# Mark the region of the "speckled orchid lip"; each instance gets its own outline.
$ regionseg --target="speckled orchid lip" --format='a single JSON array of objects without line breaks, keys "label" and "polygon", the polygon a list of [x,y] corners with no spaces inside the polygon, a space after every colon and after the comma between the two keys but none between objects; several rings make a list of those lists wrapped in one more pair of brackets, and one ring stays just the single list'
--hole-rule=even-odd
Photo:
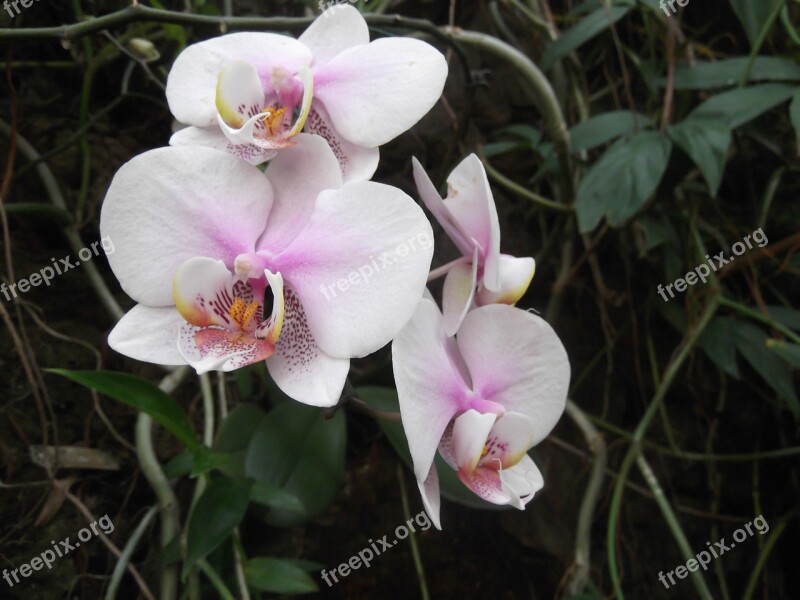
[{"label": "speckled orchid lip", "polygon": [[263,270],[264,277],[274,297],[272,315],[267,319],[263,319],[265,282],[258,280],[244,279],[230,272],[223,262],[205,258],[194,258],[183,263],[176,272],[173,282],[173,294],[177,310],[186,322],[179,331],[178,348],[185,360],[200,373],[216,370],[230,371],[264,360],[273,354],[283,325],[285,310],[282,275]]},{"label": "speckled orchid lip", "polygon": [[265,93],[262,80],[254,66],[244,61],[233,61],[223,67],[218,76],[216,89],[215,104],[218,111],[217,120],[222,131],[233,146],[253,146],[262,150],[276,150],[295,144],[293,138],[303,130],[310,112],[313,95],[314,81],[310,68],[302,66],[296,76],[279,67],[273,68],[269,78],[269,92]]}]

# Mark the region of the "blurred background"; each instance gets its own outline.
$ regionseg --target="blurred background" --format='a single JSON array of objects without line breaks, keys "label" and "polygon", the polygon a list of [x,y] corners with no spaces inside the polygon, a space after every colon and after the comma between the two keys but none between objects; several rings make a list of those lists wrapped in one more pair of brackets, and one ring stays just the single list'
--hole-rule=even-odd
[{"label": "blurred background", "polygon": [[[506,253],[537,258],[537,275],[519,307],[538,311],[563,339],[572,363],[571,407],[551,436],[531,452],[547,483],[525,511],[489,510],[450,481],[442,510],[443,532],[430,527],[329,587],[318,571],[334,569],[423,509],[397,422],[387,418],[395,407],[389,348],[353,364],[351,386],[336,411],[304,410],[289,405],[259,366],[210,381],[226,395],[231,415],[218,432],[214,447],[237,458],[213,471],[270,485],[251,498],[234,542],[242,556],[278,559],[249,564],[246,572],[254,599],[301,592],[324,598],[694,598],[796,598],[800,595],[798,501],[800,497],[797,372],[800,361],[800,227],[798,141],[800,133],[800,5],[794,0],[681,0],[685,6],[649,0],[371,0],[354,4],[368,17],[373,37],[413,34],[434,44],[448,57],[451,73],[441,102],[411,131],[382,148],[377,180],[399,187],[415,197],[410,157],[417,156],[438,186],[471,151],[482,157],[492,180]],[[31,6],[4,4],[0,16],[0,196],[2,200],[2,282],[9,284],[100,240],[98,214],[111,177],[124,162],[146,150],[166,145],[174,126],[163,92],[170,65],[185,45],[237,29],[271,30],[298,36],[320,11],[319,3],[294,1],[140,0],[139,5],[170,11],[168,18],[134,13],[98,28],[22,31],[80,23],[127,8],[129,1],[28,1]],[[177,542],[163,548],[153,492],[135,456],[135,409],[45,370],[118,370],[157,384],[166,372],[110,352],[105,339],[115,322],[95,289],[99,277],[124,309],[132,307],[101,255],[16,298],[0,297],[0,569],[13,569],[88,524],[87,514],[112,518],[117,552],[136,536],[129,560],[154,591],[162,568],[181,559]],[[94,540],[12,587],[0,580],[0,598],[106,598],[118,558],[104,542]],[[158,427],[153,446],[170,479],[185,521],[195,488],[192,459],[178,440]],[[667,588],[658,578],[761,515],[768,525],[711,562],[699,581],[688,577]],[[201,432],[204,404],[198,379],[191,374],[171,394]],[[229,539],[207,554],[207,563],[235,590],[232,544]],[[701,281],[659,292],[720,252],[728,259],[740,254]],[[459,256],[439,228],[434,267]],[[120,598],[146,597],[129,573],[113,595]],[[206,577],[199,580],[201,598],[222,598]],[[273,435],[252,467],[259,432]],[[297,478],[270,479],[288,461]],[[504,43],[500,53],[487,40],[462,31],[478,32]],[[217,512],[195,522],[213,530]],[[304,424],[287,433],[281,419]],[[306,468],[324,461],[323,474]]]}]

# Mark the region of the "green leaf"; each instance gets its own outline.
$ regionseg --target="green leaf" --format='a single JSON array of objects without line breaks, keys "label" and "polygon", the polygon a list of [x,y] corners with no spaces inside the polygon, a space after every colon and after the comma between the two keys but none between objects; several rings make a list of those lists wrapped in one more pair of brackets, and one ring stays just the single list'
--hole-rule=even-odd
[{"label": "green leaf", "polygon": [[175,436],[191,450],[196,449],[199,445],[187,416],[181,407],[168,395],[152,383],[129,374],[106,371],[72,371],[60,369],[50,369],[49,371],[63,376],[147,414]]},{"label": "green leaf", "polygon": [[589,170],[581,183],[577,193],[576,208],[580,231],[584,233],[592,231],[605,216],[610,225],[616,227],[621,225],[638,212],[654,193],[666,170],[673,145],[667,136],[659,132],[641,132],[620,140],[610,147]]},{"label": "green leaf", "polygon": [[[738,84],[747,67],[749,57],[737,57],[716,61],[706,61],[697,63],[693,65],[681,65],[676,68],[673,83],[675,90],[707,90],[732,86]],[[747,81],[751,83],[762,81],[800,81],[800,67],[793,61],[778,57],[764,56],[758,56],[754,61]],[[667,78],[659,78],[656,83],[661,87],[667,87]]]},{"label": "green leaf", "polygon": [[231,455],[227,453],[213,450],[204,445],[200,445],[193,453],[193,462],[190,476],[194,478],[213,469],[222,467],[231,459]]},{"label": "green leaf", "polygon": [[[435,463],[439,477],[440,488],[442,496],[450,500],[469,507],[485,510],[497,510],[501,507],[487,502],[478,497],[461,482],[456,473],[437,453]],[[399,402],[396,391],[388,388],[374,387],[359,387],[355,391],[362,400],[375,409],[387,412],[399,412]],[[401,422],[395,421],[380,420],[379,424],[392,446],[409,469],[413,470],[413,464],[408,446],[407,439]]]},{"label": "green leaf", "polygon": [[517,141],[515,142],[507,141],[497,142],[483,144],[480,149],[480,154],[484,157],[489,158],[509,152],[517,150],[524,150],[528,148],[528,145],[523,142]]},{"label": "green leaf", "polygon": [[593,38],[621,19],[631,10],[632,6],[615,6],[607,9],[601,8],[594,11],[584,18],[574,26],[565,32],[548,46],[540,61],[541,68],[548,69],[557,62],[589,40]]},{"label": "green leaf", "polygon": [[663,244],[668,243],[679,246],[679,238],[669,218],[665,215],[660,213],[650,212],[638,216],[636,222],[642,230],[644,250],[649,251]]},{"label": "green leaf", "polygon": [[789,307],[769,305],[766,308],[769,315],[779,323],[788,328],[796,331],[800,331],[800,311]]},{"label": "green leaf", "polygon": [[736,379],[740,379],[741,377],[736,361],[736,343],[737,335],[736,331],[737,321],[728,317],[716,317],[709,323],[701,336],[699,341],[701,346],[710,359],[722,370]]},{"label": "green leaf", "polygon": [[297,497],[274,485],[261,482],[255,482],[251,491],[251,499],[254,503],[273,508],[294,512],[305,515],[305,508],[302,502]]},{"label": "green leaf", "polygon": [[232,411],[221,424],[217,436],[215,447],[216,451],[228,454],[231,458],[221,469],[223,473],[235,479],[245,479],[245,460],[248,446],[255,432],[262,420],[266,417],[267,413],[254,404],[242,404]]},{"label": "green leaf", "polygon": [[271,592],[281,594],[299,594],[310,593],[319,591],[317,583],[300,567],[293,561],[264,557],[257,557],[248,560],[244,568],[246,580],[249,586],[261,592]]},{"label": "green leaf", "polygon": [[344,413],[338,412],[333,418],[325,419],[319,409],[294,402],[289,402],[280,405],[263,418],[256,429],[248,446],[245,462],[245,476],[254,478],[257,482],[274,486],[295,497],[303,504],[304,512],[284,509],[271,509],[265,518],[268,524],[283,526],[293,526],[321,514],[336,497],[344,480],[345,468],[346,427]]},{"label": "green leaf", "polygon": [[795,130],[797,141],[798,155],[800,155],[800,88],[798,88],[793,97],[790,107],[790,116],[792,124]]},{"label": "green leaf", "polygon": [[690,119],[718,119],[725,122],[734,130],[787,100],[795,94],[796,86],[774,83],[776,84],[766,84],[731,90],[714,96],[699,105],[690,115]]},{"label": "green leaf", "polygon": [[653,122],[650,117],[629,111],[622,110],[599,114],[577,124],[570,129],[571,148],[574,153],[585,151],[604,144],[621,136],[633,133],[638,129],[645,129],[652,126]]},{"label": "green leaf", "polygon": [[746,322],[738,324],[737,333],[737,348],[747,361],[759,374],[770,387],[785,401],[788,408],[796,418],[800,415],[800,403],[795,391],[792,377],[786,364],[776,358],[774,353],[767,347],[768,335],[758,327]]},{"label": "green leaf", "polygon": [[195,564],[217,548],[232,532],[244,517],[250,498],[252,482],[246,481],[236,481],[227,477],[221,476],[213,479],[198,500],[192,512],[188,526],[186,558],[183,569],[184,578]]},{"label": "green leaf", "polygon": [[774,352],[792,366],[793,368],[800,369],[800,345],[794,344],[772,339],[767,340],[767,347]]},{"label": "green leaf", "polygon": [[170,460],[164,467],[164,473],[168,479],[176,479],[191,474],[194,459],[192,454],[189,450],[185,449]]},{"label": "green leaf", "polygon": [[751,46],[755,44],[761,32],[766,25],[772,13],[785,0],[729,0],[732,8],[743,26]]},{"label": "green leaf", "polygon": [[730,128],[724,121],[709,119],[688,119],[678,124],[669,127],[667,133],[672,139],[694,162],[698,167],[706,180],[711,195],[716,196],[723,177],[729,149],[732,139],[732,132]]},{"label": "green leaf", "polygon": [[508,133],[520,137],[526,141],[531,148],[535,148],[540,144],[542,137],[540,130],[530,125],[522,124],[514,124],[501,129],[496,133]]}]

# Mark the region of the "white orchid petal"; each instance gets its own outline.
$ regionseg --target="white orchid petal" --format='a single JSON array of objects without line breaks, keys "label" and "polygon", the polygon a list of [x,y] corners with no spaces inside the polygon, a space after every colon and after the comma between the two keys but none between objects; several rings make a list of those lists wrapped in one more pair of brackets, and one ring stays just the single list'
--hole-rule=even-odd
[{"label": "white orchid petal", "polygon": [[564,411],[570,376],[570,368],[567,354],[559,338],[549,325],[539,317],[519,309],[505,305],[490,305],[470,311],[462,324],[457,337],[458,347],[472,377],[474,392],[484,399],[499,403],[508,411],[520,413],[531,419],[534,430],[532,444],[539,443],[552,429]]},{"label": "white orchid petal", "polygon": [[403,425],[407,438],[417,480],[422,481],[427,478],[437,450],[450,422],[469,393],[469,389],[457,369],[451,361],[447,348],[455,342],[445,336],[441,326],[442,315],[433,300],[422,299],[410,321],[395,338],[392,345],[393,367]]},{"label": "white orchid petal", "polygon": [[145,152],[121,167],[114,177],[103,204],[100,227],[102,236],[113,240],[116,251],[108,256],[111,267],[123,288],[134,300],[152,307],[173,305],[172,280],[178,267],[189,258],[206,257],[221,260],[230,266],[238,255],[254,252],[256,242],[264,230],[272,203],[272,189],[269,181],[257,168],[228,154],[200,146],[173,146]]},{"label": "white orchid petal", "polygon": [[306,45],[314,55],[314,67],[321,66],[343,51],[351,47],[368,44],[370,40],[368,25],[359,11],[350,5],[337,5],[327,10],[314,21],[299,38],[299,41]]},{"label": "white orchid petal", "polygon": [[352,143],[368,147],[375,147],[385,144],[412,127],[435,105],[441,95],[447,75],[447,64],[441,52],[425,42],[409,38],[382,38],[365,45],[359,45],[342,51],[325,64],[315,69],[315,96],[325,106],[338,133]]},{"label": "white orchid petal", "polygon": [[396,188],[372,182],[350,182],[339,189],[323,191],[317,198],[315,209],[307,225],[285,250],[275,258],[275,267],[294,288],[300,297],[317,344],[329,355],[342,358],[363,357],[388,344],[411,317],[424,291],[433,251],[432,230],[422,211],[411,198]]},{"label": "white orchid petal", "polygon": [[451,336],[455,335],[464,319],[472,306],[476,290],[478,266],[478,250],[476,246],[471,263],[457,265],[450,270],[445,279],[443,290],[443,308],[445,332]]},{"label": "white orchid petal", "polygon": [[285,316],[280,337],[277,342],[275,352],[267,361],[267,366],[271,376],[282,391],[295,400],[308,405],[323,407],[335,406],[341,396],[349,370],[350,360],[334,358],[324,353],[316,343],[306,321],[305,313],[298,297],[293,289],[287,286],[284,290],[285,306]]},{"label": "white orchid petal", "polygon": [[380,152],[378,148],[370,148],[354,144],[342,138],[334,128],[327,113],[321,104],[315,103],[311,110],[307,123],[307,131],[320,136],[325,139],[339,162],[345,182],[371,179],[377,169],[379,162]]},{"label": "white orchid petal", "polygon": [[185,322],[174,307],[154,308],[139,304],[125,314],[109,334],[108,343],[113,350],[136,360],[164,365],[175,366],[186,364],[178,350],[176,339],[179,329]]}]

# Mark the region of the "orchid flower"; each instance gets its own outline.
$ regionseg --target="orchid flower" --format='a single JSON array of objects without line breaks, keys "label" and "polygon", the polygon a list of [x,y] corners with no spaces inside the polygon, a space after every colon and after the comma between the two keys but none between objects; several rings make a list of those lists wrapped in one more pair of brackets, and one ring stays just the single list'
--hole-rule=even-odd
[{"label": "orchid flower", "polygon": [[384,38],[370,42],[367,22],[353,6],[335,6],[324,13],[297,39],[271,33],[249,32],[228,34],[190,46],[177,57],[168,77],[166,93],[170,109],[177,120],[190,126],[172,135],[171,145],[205,145],[228,151],[256,165],[271,159],[281,149],[291,146],[300,130],[326,137],[338,159],[346,181],[370,179],[378,166],[380,147],[415,125],[435,104],[441,95],[447,75],[447,64],[442,54],[428,43],[406,37]]},{"label": "orchid flower", "polygon": [[450,266],[445,280],[443,298],[444,326],[448,335],[454,335],[473,303],[482,306],[497,303],[514,305],[527,290],[535,271],[535,260],[530,257],[518,258],[500,253],[500,228],[495,204],[483,164],[477,156],[472,154],[459,164],[448,178],[448,196],[443,200],[419,162],[413,157],[413,173],[422,200],[463,255],[461,259]]},{"label": "orchid flower", "polygon": [[[102,208],[101,231],[115,241],[116,250],[108,259],[123,289],[138,303],[111,332],[108,344],[117,351],[135,359],[166,365],[190,364],[200,373],[212,370],[228,371],[263,360],[275,381],[287,395],[307,404],[329,407],[338,401],[348,372],[350,358],[366,356],[387,344],[410,318],[423,291],[432,255],[432,230],[420,207],[399,189],[372,182],[343,182],[338,162],[323,138],[303,133],[294,145],[271,162],[265,173],[232,155],[206,147],[171,147],[148,151],[125,164],[114,177]],[[424,237],[430,244],[412,243]]]},{"label": "orchid flower", "polygon": [[431,299],[423,298],[412,319],[394,340],[392,347],[394,372],[403,423],[425,508],[435,525],[439,528],[440,497],[437,471],[433,461],[437,450],[468,488],[488,502],[522,508],[543,485],[543,477],[526,451],[547,436],[563,413],[570,375],[570,367],[564,347],[551,327],[539,317],[522,310],[502,304],[489,305],[472,310],[466,316],[455,338],[444,333],[442,313]]}]

